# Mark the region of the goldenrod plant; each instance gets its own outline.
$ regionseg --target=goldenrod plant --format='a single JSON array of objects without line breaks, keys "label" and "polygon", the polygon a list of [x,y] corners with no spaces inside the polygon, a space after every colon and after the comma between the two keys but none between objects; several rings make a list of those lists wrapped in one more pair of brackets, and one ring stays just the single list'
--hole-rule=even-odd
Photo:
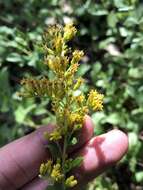
[{"label": "goldenrod plant", "polygon": [[86,95],[81,91],[81,87],[84,82],[83,78],[77,77],[76,73],[79,66],[79,62],[82,58],[84,54],[83,51],[77,50],[71,50],[67,43],[74,37],[77,31],[74,25],[71,23],[64,26],[57,25],[49,26],[48,29],[43,36],[42,42],[42,46],[44,53],[44,64],[47,65],[53,74],[53,79],[49,79],[48,77],[44,76],[40,79],[31,77],[23,79],[21,83],[23,86],[23,90],[20,94],[25,97],[46,97],[50,98],[52,107],[52,111],[54,112],[56,119],[56,124],[54,129],[50,134],[47,132],[43,134],[48,142],[48,148],[51,154],[51,159],[46,162],[41,164],[39,177],[46,179],[51,183],[48,189],[56,189],[66,190],[73,187],[77,185],[78,181],[74,175],[70,175],[71,170],[76,167],[78,167],[82,163],[83,157],[71,158],[67,151],[71,145],[78,143],[77,134],[83,126],[83,122],[86,114],[89,114],[90,110],[96,111],[98,110],[102,110],[103,94],[98,93],[97,91],[93,89]]}]

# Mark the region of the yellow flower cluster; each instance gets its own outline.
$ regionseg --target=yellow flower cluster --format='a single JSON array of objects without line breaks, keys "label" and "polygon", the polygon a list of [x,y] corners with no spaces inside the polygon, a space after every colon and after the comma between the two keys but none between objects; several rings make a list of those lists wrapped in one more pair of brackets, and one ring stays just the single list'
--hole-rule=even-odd
[{"label": "yellow flower cluster", "polygon": [[[64,177],[64,173],[63,175],[61,165],[59,162],[59,159],[57,162],[59,163],[57,163],[53,165],[52,166],[53,162],[50,160],[48,160],[47,163],[42,163],[40,167],[40,177],[43,178],[41,177],[46,178],[44,177],[50,178],[56,182],[57,182],[61,181]],[[69,177],[65,180],[65,186],[68,187],[74,187],[77,183],[77,181],[73,175]]]},{"label": "yellow flower cluster", "polygon": [[60,181],[63,177],[63,176],[60,163],[54,164],[53,166],[53,162],[50,160],[48,160],[47,163],[42,163],[40,167],[40,177],[46,177],[44,176],[50,177],[55,181]]},{"label": "yellow flower cluster", "polygon": [[69,63],[69,61],[68,57],[64,56],[64,57],[55,56],[51,55],[49,55],[46,57],[45,64],[47,64],[50,69],[56,74],[60,77],[63,76],[66,69]]},{"label": "yellow flower cluster", "polygon": [[103,102],[104,95],[99,93],[95,90],[91,90],[89,94],[87,102],[88,106],[92,108],[94,111],[101,110],[102,110],[103,106],[102,104]]},{"label": "yellow flower cluster", "polygon": [[23,79],[21,82],[21,83],[24,87],[24,92],[20,94],[23,94],[21,95],[26,97],[41,96],[45,96],[45,95],[49,96],[50,91],[46,90],[49,89],[51,85],[50,86],[50,81],[44,77],[41,79],[37,79],[31,78]]}]

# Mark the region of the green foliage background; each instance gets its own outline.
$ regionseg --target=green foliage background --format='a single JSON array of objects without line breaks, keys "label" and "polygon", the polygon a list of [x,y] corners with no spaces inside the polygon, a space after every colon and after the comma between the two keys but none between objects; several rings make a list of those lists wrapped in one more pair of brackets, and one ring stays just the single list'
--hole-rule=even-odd
[{"label": "green foliage background", "polygon": [[115,166],[109,171],[99,177],[89,185],[88,190],[124,190],[128,189],[135,190],[135,189],[142,190],[143,182],[143,87],[143,5],[141,1],[137,0],[97,0],[74,0],[70,1],[62,0],[12,0],[0,0],[0,6],[1,10],[0,17],[0,144],[1,146],[13,140],[30,132],[37,126],[50,122],[52,117],[50,110],[49,100],[45,99],[42,101],[29,99],[21,100],[15,95],[19,88],[19,82],[25,76],[45,74],[51,77],[51,73],[46,71],[44,65],[41,64],[43,56],[38,46],[41,38],[41,34],[48,24],[62,23],[72,20],[76,23],[78,30],[78,36],[71,45],[85,50],[85,56],[82,62],[78,75],[84,76],[87,80],[84,90],[86,91],[89,87],[96,87],[105,94],[104,112],[93,113],[92,118],[96,124],[95,133],[97,135],[105,132],[113,128],[118,128],[128,133],[130,145],[128,154],[119,165]]}]

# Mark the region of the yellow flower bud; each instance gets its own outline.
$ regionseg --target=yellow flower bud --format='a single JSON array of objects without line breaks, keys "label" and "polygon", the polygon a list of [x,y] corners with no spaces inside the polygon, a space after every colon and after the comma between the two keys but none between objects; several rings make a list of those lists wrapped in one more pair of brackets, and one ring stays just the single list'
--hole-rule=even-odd
[{"label": "yellow flower bud", "polygon": [[81,86],[82,83],[83,85],[84,80],[82,78],[78,78],[75,84],[73,89],[76,90]]},{"label": "yellow flower bud", "polygon": [[46,174],[45,165],[43,162],[40,167],[40,175],[43,176]]},{"label": "yellow flower bud", "polygon": [[62,50],[63,43],[63,39],[60,33],[58,36],[53,39],[54,41],[54,47],[57,53],[60,54]]},{"label": "yellow flower bud", "polygon": [[84,54],[84,52],[79,50],[74,50],[73,55],[73,57],[71,61],[71,64],[78,63],[80,61]]},{"label": "yellow flower bud", "polygon": [[77,31],[75,27],[74,28],[73,23],[68,23],[70,24],[66,24],[64,28],[64,40],[67,41],[71,40],[75,35]]},{"label": "yellow flower bud", "polygon": [[77,181],[73,175],[69,177],[66,179],[65,185],[68,187],[72,187],[71,188],[75,186],[76,184],[77,186]]}]

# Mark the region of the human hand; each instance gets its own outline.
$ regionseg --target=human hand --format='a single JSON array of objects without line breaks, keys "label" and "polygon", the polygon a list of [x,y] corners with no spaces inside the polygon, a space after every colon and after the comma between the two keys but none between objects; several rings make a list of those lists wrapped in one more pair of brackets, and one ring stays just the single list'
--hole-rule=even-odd
[{"label": "human hand", "polygon": [[[34,132],[15,141],[5,146],[0,149],[0,190],[14,190],[18,189],[25,190],[45,190],[48,185],[48,182],[41,179],[39,179],[38,175],[40,164],[45,161],[50,157],[47,150],[44,146],[48,143],[44,139],[43,135],[44,131],[52,131],[53,126],[49,125],[46,127],[42,127]],[[79,168],[74,171],[74,175],[78,178],[78,184],[75,189],[77,189],[83,185],[84,185],[121,159],[127,151],[128,147],[128,139],[126,135],[122,132],[118,130],[113,130],[105,134],[99,136],[93,137],[93,125],[91,119],[87,116],[85,120],[84,125],[80,134],[79,139],[79,143],[71,151],[73,155],[81,155],[84,159],[82,164]]]}]

